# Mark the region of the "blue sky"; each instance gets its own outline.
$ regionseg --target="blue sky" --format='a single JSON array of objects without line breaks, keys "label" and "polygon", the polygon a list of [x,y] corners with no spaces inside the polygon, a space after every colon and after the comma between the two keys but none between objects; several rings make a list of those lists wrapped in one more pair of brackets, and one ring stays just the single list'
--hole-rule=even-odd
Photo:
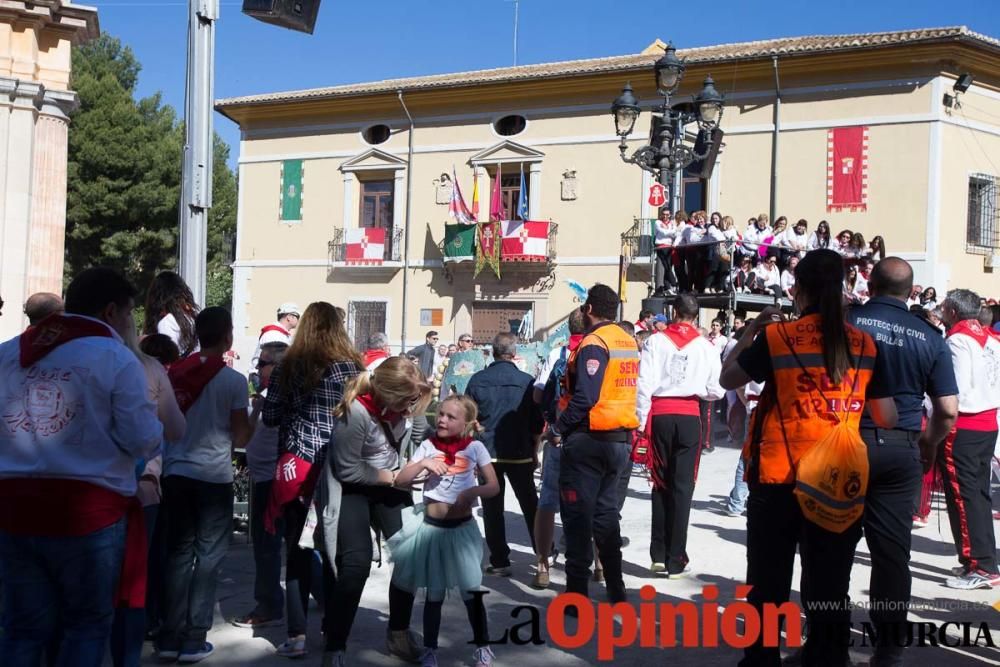
[{"label": "blue sky", "polygon": [[[223,0],[217,36],[216,97],[225,97],[400,77],[507,66],[513,63],[513,3],[509,0],[323,0],[315,33],[310,36],[263,24],[241,14],[241,1]],[[655,39],[673,40],[679,48],[788,36],[861,32],[961,25],[1000,39],[1000,1],[943,3],[939,0],[842,0],[816,3],[809,0],[720,0],[702,4],[613,0],[520,0],[518,64],[636,53]],[[186,0],[80,0],[98,7],[101,27],[130,45],[143,65],[138,91],[144,96],[161,90],[165,101],[181,111],[183,106]],[[216,114],[216,128],[232,147],[234,164],[240,136],[235,124]]]}]

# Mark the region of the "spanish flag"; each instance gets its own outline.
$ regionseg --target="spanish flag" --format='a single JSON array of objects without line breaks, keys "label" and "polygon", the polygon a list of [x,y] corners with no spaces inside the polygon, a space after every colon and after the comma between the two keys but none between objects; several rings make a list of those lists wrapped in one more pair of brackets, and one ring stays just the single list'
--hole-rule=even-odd
[{"label": "spanish flag", "polygon": [[472,194],[471,213],[473,220],[478,220],[479,212],[479,198],[478,175],[478,170],[474,170],[474,181]]}]

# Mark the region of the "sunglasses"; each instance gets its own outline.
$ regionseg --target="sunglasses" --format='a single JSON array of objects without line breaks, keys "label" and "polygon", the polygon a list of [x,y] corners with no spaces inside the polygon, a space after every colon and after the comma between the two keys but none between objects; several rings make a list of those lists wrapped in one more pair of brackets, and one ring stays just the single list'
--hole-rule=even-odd
[{"label": "sunglasses", "polygon": [[459,340],[459,342],[466,343],[471,343],[474,341],[470,338],[463,338]]}]

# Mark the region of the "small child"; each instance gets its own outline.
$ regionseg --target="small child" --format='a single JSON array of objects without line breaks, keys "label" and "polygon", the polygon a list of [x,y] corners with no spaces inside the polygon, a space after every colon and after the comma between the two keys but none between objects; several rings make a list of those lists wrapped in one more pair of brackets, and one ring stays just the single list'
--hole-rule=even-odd
[{"label": "small child", "polygon": [[[436,654],[443,600],[448,589],[457,588],[462,592],[477,648],[474,654],[477,667],[493,666],[494,655],[488,644],[486,614],[482,596],[473,596],[472,591],[480,589],[482,579],[483,542],[477,523],[473,520],[472,509],[476,499],[494,497],[500,490],[489,452],[482,443],[472,437],[479,427],[477,405],[465,395],[452,395],[439,404],[435,435],[422,442],[395,480],[397,486],[406,487],[416,480],[423,480],[423,503],[416,506],[404,518],[402,528],[387,542],[394,566],[392,584],[411,593],[421,588],[427,589],[423,616],[425,649],[420,661],[423,667],[438,667]],[[477,466],[486,484],[479,485],[476,474]]]}]

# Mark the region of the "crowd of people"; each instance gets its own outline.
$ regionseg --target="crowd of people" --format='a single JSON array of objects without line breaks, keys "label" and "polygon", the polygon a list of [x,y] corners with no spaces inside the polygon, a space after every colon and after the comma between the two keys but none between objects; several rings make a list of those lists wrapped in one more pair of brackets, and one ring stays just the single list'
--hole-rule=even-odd
[{"label": "crowd of people", "polygon": [[[482,588],[484,577],[513,576],[503,508],[507,484],[515,495],[537,556],[531,585],[548,589],[555,546],[555,516],[562,517],[567,591],[590,598],[590,586],[602,584],[611,603],[630,600],[622,572],[622,543],[621,514],[633,465],[647,469],[652,486],[649,520],[649,577],[681,578],[697,566],[687,549],[688,526],[700,455],[712,450],[711,419],[723,417],[734,442],[744,442],[726,510],[746,517],[748,602],[759,609],[789,600],[795,553],[800,552],[807,631],[803,665],[846,665],[850,614],[847,599],[855,548],[863,535],[871,551],[873,603],[872,620],[881,628],[873,665],[900,665],[910,590],[910,532],[937,472],[941,477],[959,564],[944,585],[963,590],[1000,586],[989,493],[1000,406],[1000,315],[971,290],[953,289],[942,300],[913,284],[912,268],[900,258],[880,256],[865,272],[867,302],[846,298],[844,253],[831,250],[828,225],[807,236],[805,220],[786,231],[775,221],[789,248],[768,241],[766,215],[753,221],[756,236],[733,236],[731,220],[694,214],[691,228],[741,243],[732,250],[759,267],[784,263],[792,277],[795,316],[769,306],[755,318],[716,319],[701,329],[698,299],[688,292],[672,296],[669,313],[642,312],[637,323],[619,320],[621,304],[614,290],[598,283],[569,318],[569,342],[551,353],[535,377],[517,368],[517,337],[499,331],[490,343],[493,362],[471,378],[465,391],[432,404],[435,365],[449,353],[432,330],[423,345],[394,357],[384,332],[371,335],[360,352],[347,333],[344,309],[325,302],[279,305],[274,322],[262,327],[249,379],[232,368],[233,320],[225,308],[199,308],[180,276],[164,271],[147,289],[141,338],[132,315],[138,293],[119,273],[99,267],[82,271],[60,296],[36,294],[25,306],[31,326],[0,347],[0,392],[11,398],[0,431],[0,576],[4,605],[0,663],[17,667],[48,663],[101,666],[108,644],[115,667],[138,665],[145,639],[152,639],[159,660],[193,664],[208,657],[217,583],[233,529],[234,460],[242,450],[250,475],[255,607],[231,621],[242,628],[286,627],[278,656],[306,657],[309,598],[322,599],[323,667],[348,665],[351,632],[374,561],[391,560],[386,649],[404,661],[437,666],[444,596],[457,590],[466,605],[477,667],[495,664]],[[801,497],[800,466],[837,430],[849,433],[867,458],[867,488],[858,484],[864,515],[834,530],[816,521]],[[699,258],[694,232],[684,231],[691,248],[667,250],[662,269],[681,288],[718,286],[722,256]],[[781,664],[778,648],[757,642],[745,649],[744,666]],[[839,238],[863,260],[864,239],[845,232]],[[413,607],[422,592],[422,637],[411,631]],[[939,313],[939,324],[909,309],[912,300]],[[462,334],[455,350],[472,349],[473,336]],[[485,536],[473,518],[481,502]]]}]

